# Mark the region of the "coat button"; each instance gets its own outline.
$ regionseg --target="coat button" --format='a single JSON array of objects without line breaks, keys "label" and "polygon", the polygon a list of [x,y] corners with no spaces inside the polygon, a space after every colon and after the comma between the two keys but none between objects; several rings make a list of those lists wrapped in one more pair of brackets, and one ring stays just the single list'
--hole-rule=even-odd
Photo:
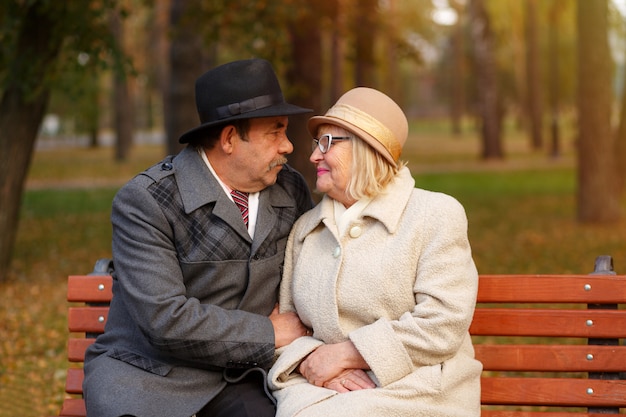
[{"label": "coat button", "polygon": [[164,171],[171,171],[173,168],[173,166],[170,162],[166,162],[161,165],[161,170]]},{"label": "coat button", "polygon": [[333,254],[333,256],[334,258],[338,258],[340,256],[341,252],[341,248],[338,246],[334,249]]},{"label": "coat button", "polygon": [[361,235],[362,231],[362,228],[359,226],[354,226],[350,229],[349,233],[352,238],[357,238]]}]

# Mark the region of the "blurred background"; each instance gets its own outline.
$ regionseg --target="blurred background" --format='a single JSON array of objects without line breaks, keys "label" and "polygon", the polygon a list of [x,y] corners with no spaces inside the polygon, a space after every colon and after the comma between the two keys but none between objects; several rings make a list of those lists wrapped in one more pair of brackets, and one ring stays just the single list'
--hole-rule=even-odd
[{"label": "blurred background", "polygon": [[[110,257],[110,203],[117,189],[136,173],[181,149],[177,137],[200,123],[195,109],[194,82],[208,68],[236,59],[267,58],[275,68],[288,101],[324,113],[342,93],[357,85],[380,89],[400,103],[410,120],[410,138],[403,153],[420,187],[446,192],[461,200],[468,213],[470,239],[480,273],[589,273],[597,255],[613,255],[618,272],[626,272],[625,182],[626,174],[626,0],[121,0],[0,0],[0,341],[0,416],[38,416],[58,413],[67,366],[65,282],[68,274],[89,273],[97,259]],[[308,115],[291,119],[288,133],[295,147],[289,161],[314,185],[314,171],[309,162],[310,138],[305,128]]]}]

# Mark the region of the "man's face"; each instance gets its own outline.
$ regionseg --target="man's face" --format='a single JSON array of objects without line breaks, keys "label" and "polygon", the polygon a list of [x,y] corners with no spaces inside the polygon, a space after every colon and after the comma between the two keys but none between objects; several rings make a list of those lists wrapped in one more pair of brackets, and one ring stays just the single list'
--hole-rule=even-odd
[{"label": "man's face", "polygon": [[237,184],[234,184],[236,189],[247,192],[254,192],[259,191],[275,183],[279,172],[287,161],[286,155],[290,154],[293,150],[293,146],[287,137],[286,132],[288,121],[288,116],[271,117],[250,119],[250,126],[247,141],[237,136],[233,144],[232,168],[236,170]]}]

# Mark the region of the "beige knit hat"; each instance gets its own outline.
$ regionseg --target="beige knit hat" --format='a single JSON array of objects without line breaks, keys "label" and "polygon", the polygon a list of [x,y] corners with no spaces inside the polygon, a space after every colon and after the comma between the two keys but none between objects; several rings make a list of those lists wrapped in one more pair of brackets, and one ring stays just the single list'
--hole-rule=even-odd
[{"label": "beige knit hat", "polygon": [[328,110],[324,116],[315,116],[308,120],[308,129],[312,136],[317,135],[317,128],[323,124],[330,124],[342,127],[356,135],[371,146],[391,163],[396,164],[399,158],[408,135],[408,121],[402,110],[393,100],[383,93],[375,89],[364,87],[357,87],[347,92]]}]

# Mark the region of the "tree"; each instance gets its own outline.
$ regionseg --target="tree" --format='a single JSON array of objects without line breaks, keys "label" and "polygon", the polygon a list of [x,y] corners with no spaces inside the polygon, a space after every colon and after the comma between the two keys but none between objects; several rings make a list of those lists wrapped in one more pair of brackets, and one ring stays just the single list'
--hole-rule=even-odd
[{"label": "tree", "polygon": [[542,119],[543,115],[542,108],[540,67],[538,37],[538,28],[537,5],[536,0],[526,0],[525,38],[526,42],[526,74],[527,94],[526,99],[527,115],[529,122],[532,149],[537,150],[541,149],[542,145]]},{"label": "tree", "polygon": [[[65,2],[48,0],[35,0],[27,2],[18,2],[11,0],[3,0],[0,6],[0,36],[3,46],[0,58],[0,282],[6,280],[18,226],[20,204],[26,176],[31,162],[36,137],[49,100],[51,87],[64,67],[78,65],[76,58],[79,52],[88,52],[96,58],[88,68],[94,68],[105,56],[105,51],[115,51],[114,44],[107,25],[108,11],[115,7],[115,0]],[[64,62],[63,57],[71,58]]]},{"label": "tree", "polygon": [[481,133],[483,146],[482,153],[482,159],[501,159],[503,155],[501,140],[500,104],[498,95],[496,67],[494,52],[494,41],[490,26],[490,21],[485,7],[484,0],[471,0],[469,4],[470,10],[470,21],[472,38],[474,43],[475,69],[477,78],[478,110],[482,125]]},{"label": "tree", "polygon": [[[315,16],[328,15],[328,10],[323,9],[323,4],[315,0],[304,0],[289,25],[289,30],[291,41],[292,63],[287,73],[287,83],[292,93],[291,97],[294,103],[303,107],[315,110],[321,108],[321,97],[319,93],[322,87],[321,72],[322,53],[321,46],[321,34]],[[290,116],[289,130],[288,134],[294,146],[294,150],[289,159],[291,165],[303,174],[310,188],[314,189],[316,179],[314,166],[308,161],[311,151],[311,138],[306,127],[306,123],[311,114]]]},{"label": "tree", "polygon": [[[131,148],[134,128],[133,105],[132,107],[126,71],[122,68],[115,68],[113,79],[113,100],[114,123],[116,135],[116,146],[115,159],[118,161],[123,161],[127,159]],[[123,48],[124,34],[125,32],[120,12],[115,10],[111,12],[110,21],[111,31],[121,49]]]},{"label": "tree", "polygon": [[547,84],[543,87],[547,95],[547,103],[549,108],[550,130],[550,140],[548,155],[552,158],[558,158],[561,154],[562,143],[565,138],[562,133],[560,118],[563,110],[575,109],[576,83],[576,71],[572,70],[576,67],[576,3],[570,0],[552,0],[548,2],[542,2],[538,4],[545,7],[543,13],[546,18],[545,22],[547,27],[547,43],[546,48],[542,53],[547,71],[546,76]]},{"label": "tree", "polygon": [[330,102],[333,103],[340,98],[345,91],[343,80],[344,67],[345,61],[344,56],[346,48],[346,42],[345,40],[347,31],[346,17],[347,13],[346,0],[336,0],[334,5],[335,7],[331,14],[332,23],[329,32],[331,33],[330,62],[331,74],[330,97]]},{"label": "tree", "polygon": [[626,185],[626,68],[622,67],[622,91],[619,122],[615,136],[615,153],[617,160],[616,165],[617,163],[618,174],[617,178],[618,182],[618,191],[621,195],[624,193]]},{"label": "tree", "polygon": [[79,66],[73,70],[68,68],[59,74],[59,78],[54,84],[51,89],[50,101],[46,113],[58,116],[60,120],[69,120],[74,128],[72,133],[84,133],[88,135],[90,148],[95,148],[99,146],[98,140],[101,112],[100,100],[102,89],[102,79],[94,75],[93,71],[86,71],[84,67],[91,59],[87,53],[79,53],[78,58]]},{"label": "tree", "polygon": [[611,91],[612,65],[607,36],[608,22],[608,0],[577,0],[577,26],[579,35],[578,46],[578,126],[579,130],[578,147],[578,220],[584,222],[615,222],[620,218],[620,212],[616,160],[614,153],[614,138],[611,132]]},{"label": "tree", "polygon": [[464,39],[465,31],[464,6],[457,0],[450,3],[451,7],[456,11],[458,17],[451,36],[451,44],[450,83],[450,90],[448,94],[450,99],[450,115],[453,135],[459,135],[461,132],[462,119],[465,105],[464,80]]},{"label": "tree", "polygon": [[376,63],[374,53],[374,46],[379,23],[379,13],[378,0],[361,0],[355,9],[352,24],[355,37],[355,57],[356,61],[355,70],[355,81],[357,86],[361,86],[376,87],[375,73]]},{"label": "tree", "polygon": [[621,96],[619,112],[619,120],[615,135],[615,153],[617,160],[619,194],[623,195],[626,190],[626,64],[625,60],[626,54],[626,20],[619,10],[612,10],[610,16],[612,19],[611,29],[617,34],[616,38],[622,40],[615,46],[620,51],[621,59],[618,67],[620,72],[621,86]]},{"label": "tree", "polygon": [[176,154],[182,149],[183,145],[179,144],[178,139],[186,131],[197,126],[199,122],[194,97],[195,80],[207,69],[203,68],[203,40],[201,34],[197,29],[200,24],[194,24],[193,2],[189,0],[172,0],[170,7],[170,42],[169,55],[167,61],[169,68],[164,94],[164,112],[167,148],[168,154]]},{"label": "tree", "polygon": [[550,143],[550,156],[554,158],[560,156],[560,137],[559,114],[560,91],[559,86],[559,70],[560,68],[558,56],[559,46],[559,35],[558,24],[560,19],[562,2],[558,0],[553,0],[549,11],[548,42],[548,47],[549,85],[550,123],[551,140]]}]

